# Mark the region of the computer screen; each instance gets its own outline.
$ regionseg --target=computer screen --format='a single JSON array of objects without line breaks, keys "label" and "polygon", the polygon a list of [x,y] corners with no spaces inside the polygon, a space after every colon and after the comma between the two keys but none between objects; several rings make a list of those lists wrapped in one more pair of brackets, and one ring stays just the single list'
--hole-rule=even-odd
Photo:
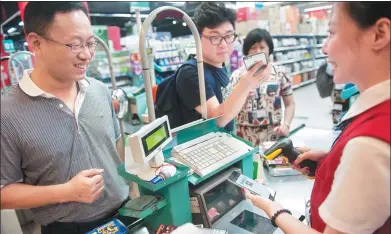
[{"label": "computer screen", "polygon": [[241,191],[239,187],[227,181],[225,181],[214,188],[205,193],[204,194],[206,209],[207,214],[208,218],[212,224],[214,223],[221,217],[233,208],[239,203],[244,200],[244,196]]},{"label": "computer screen", "polygon": [[153,151],[162,144],[165,140],[169,138],[169,131],[166,122],[164,122],[142,138],[141,140],[142,142],[145,155],[145,157],[148,157],[151,151],[152,152]]}]

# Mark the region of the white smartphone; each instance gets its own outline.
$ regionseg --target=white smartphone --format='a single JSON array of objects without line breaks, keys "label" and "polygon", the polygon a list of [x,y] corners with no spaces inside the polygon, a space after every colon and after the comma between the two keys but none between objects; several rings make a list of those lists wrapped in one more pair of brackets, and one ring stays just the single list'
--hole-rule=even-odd
[{"label": "white smartphone", "polygon": [[228,181],[242,188],[248,189],[251,193],[262,196],[271,200],[274,201],[276,195],[276,191],[271,189],[267,187],[261,183],[250,178],[244,175],[237,171],[233,171],[230,176],[229,175]]},{"label": "white smartphone", "polygon": [[256,73],[257,73],[264,69],[264,67],[266,67],[268,63],[266,54],[264,52],[260,52],[260,53],[250,55],[243,57],[243,61],[247,70],[249,70],[257,63],[261,61],[263,62],[264,66],[261,67]]}]

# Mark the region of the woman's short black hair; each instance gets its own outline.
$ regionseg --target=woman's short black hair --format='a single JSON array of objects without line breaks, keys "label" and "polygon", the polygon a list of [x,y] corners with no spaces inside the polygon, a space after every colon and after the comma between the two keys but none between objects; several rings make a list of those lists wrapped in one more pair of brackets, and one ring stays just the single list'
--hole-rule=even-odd
[{"label": "woman's short black hair", "polygon": [[260,42],[265,41],[269,48],[269,55],[273,53],[274,49],[274,46],[271,35],[270,34],[267,30],[256,28],[258,29],[254,29],[248,33],[243,43],[243,54],[247,56],[249,51],[253,45]]}]

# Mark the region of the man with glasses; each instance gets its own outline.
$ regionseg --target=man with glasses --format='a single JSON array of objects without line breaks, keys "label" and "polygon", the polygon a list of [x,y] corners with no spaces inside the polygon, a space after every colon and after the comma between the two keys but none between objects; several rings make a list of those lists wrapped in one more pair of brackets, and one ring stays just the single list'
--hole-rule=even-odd
[{"label": "man with glasses", "polygon": [[[261,63],[257,64],[251,69],[243,74],[242,78],[229,97],[223,100],[222,90],[229,84],[229,78],[223,63],[228,60],[233,50],[233,44],[237,36],[234,27],[236,19],[236,14],[233,10],[226,8],[223,3],[205,2],[200,4],[195,11],[194,20],[201,37],[202,49],[203,55],[204,69],[209,69],[211,73],[205,73],[205,83],[208,117],[220,117],[216,120],[219,127],[224,127],[229,131],[233,130],[233,120],[239,112],[251,90],[267,79],[270,69],[269,65],[261,72],[256,72],[262,65]],[[197,68],[190,66],[185,66],[180,69],[177,76],[177,90],[180,100],[183,117],[187,123],[197,120],[201,118],[201,110],[199,89]],[[214,74],[209,77],[208,74]]]},{"label": "man with glasses", "polygon": [[116,168],[122,162],[118,152],[121,146],[119,127],[112,104],[110,92],[104,84],[94,79],[86,78],[86,69],[94,54],[96,44],[85,6],[79,2],[30,2],[26,5],[24,26],[28,43],[35,54],[35,69],[26,71],[19,84],[10,88],[1,98],[1,209],[32,209],[35,222],[41,224],[42,233],[84,233],[107,222],[114,217],[119,207],[129,198],[129,184],[117,174]]}]

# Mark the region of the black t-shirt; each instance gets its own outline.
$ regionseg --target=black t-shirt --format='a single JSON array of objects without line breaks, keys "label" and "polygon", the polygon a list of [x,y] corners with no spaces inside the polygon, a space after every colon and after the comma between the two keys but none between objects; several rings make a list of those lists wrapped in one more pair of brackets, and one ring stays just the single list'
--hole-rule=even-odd
[{"label": "black t-shirt", "polygon": [[[178,73],[177,78],[177,91],[180,98],[180,103],[182,111],[183,116],[186,123],[189,123],[202,118],[202,115],[195,110],[197,106],[201,105],[199,88],[198,75],[197,68],[192,66],[184,66]],[[221,89],[227,86],[229,82],[229,78],[227,72],[225,68],[218,68],[208,64],[204,62],[204,70],[208,69],[212,72],[204,72],[205,81],[206,101],[215,96],[218,100],[220,104],[223,102],[222,92]],[[233,131],[233,120],[224,127],[228,131]]]}]

